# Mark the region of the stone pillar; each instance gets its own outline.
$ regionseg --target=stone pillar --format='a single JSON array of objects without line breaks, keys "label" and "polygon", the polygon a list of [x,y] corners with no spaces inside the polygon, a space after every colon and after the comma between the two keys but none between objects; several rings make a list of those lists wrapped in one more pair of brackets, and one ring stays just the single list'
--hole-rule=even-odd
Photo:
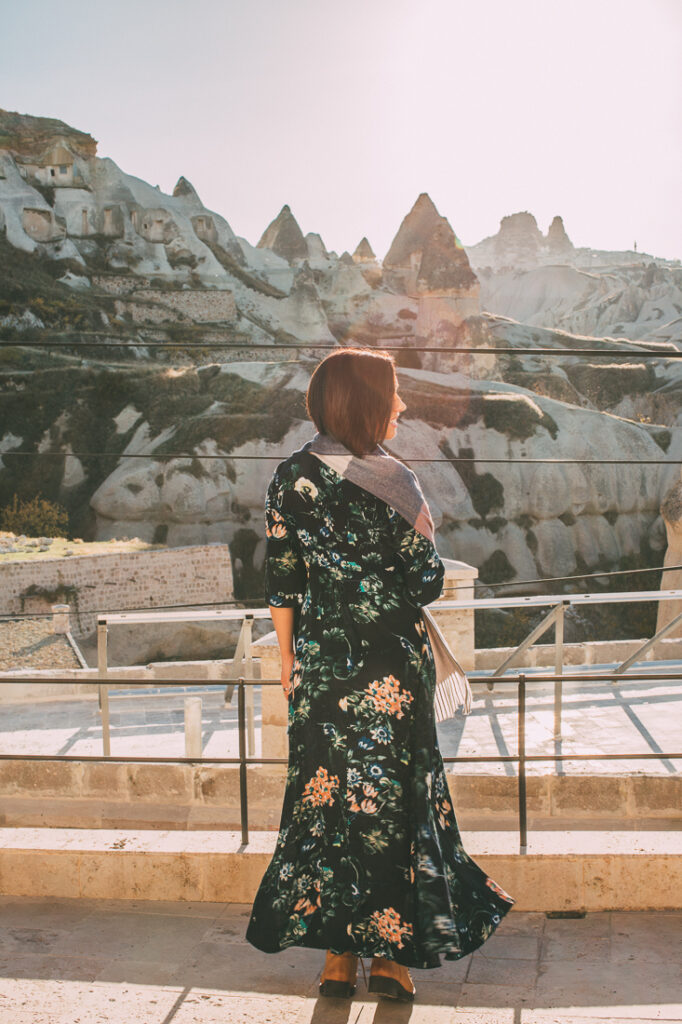
[{"label": "stone pillar", "polygon": [[[664,570],[661,577],[661,589],[666,590],[682,589],[682,570],[665,571],[665,565],[682,565],[682,480],[678,480],[665,495],[660,510],[666,529],[668,545],[663,564]],[[682,601],[674,600],[658,602],[656,628],[657,632],[682,611]],[[663,639],[682,638],[682,622]]]},{"label": "stone pillar", "polygon": [[202,697],[186,697],[184,703],[185,752],[185,757],[202,757]]},{"label": "stone pillar", "polygon": [[50,606],[53,617],[52,622],[53,634],[67,634],[70,630],[69,618],[70,606],[67,604],[55,604]]},{"label": "stone pillar", "polygon": [[455,600],[474,600],[474,582],[478,575],[477,568],[461,561],[450,559],[442,559],[445,566],[445,577],[442,596],[430,605],[430,609],[439,627],[443,633],[453,653],[465,671],[472,671],[475,667],[474,616],[474,609],[450,610],[439,611],[438,607],[441,602]]},{"label": "stone pillar", "polygon": [[[280,686],[267,685],[262,687],[261,709],[262,733],[262,757],[288,757],[287,723],[288,719],[288,702]],[[281,659],[275,630],[258,639],[252,645],[253,656],[260,660],[260,679],[279,679],[281,674]]]}]

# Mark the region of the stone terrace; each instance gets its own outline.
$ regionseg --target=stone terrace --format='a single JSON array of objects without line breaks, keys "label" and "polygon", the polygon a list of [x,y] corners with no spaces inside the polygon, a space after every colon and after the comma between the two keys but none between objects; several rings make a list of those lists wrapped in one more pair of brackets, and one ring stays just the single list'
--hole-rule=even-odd
[{"label": "stone terrace", "polygon": [[682,912],[596,912],[579,919],[555,919],[542,914],[511,911],[497,931],[476,953],[432,971],[413,971],[418,997],[413,1005],[380,1000],[366,992],[361,971],[353,1001],[322,999],[317,994],[323,952],[294,948],[273,956],[257,951],[244,940],[250,906],[220,903],[45,899],[0,896],[0,1024],[325,1024],[573,1024],[649,1024],[682,1020],[682,980],[677,953],[682,927]]}]

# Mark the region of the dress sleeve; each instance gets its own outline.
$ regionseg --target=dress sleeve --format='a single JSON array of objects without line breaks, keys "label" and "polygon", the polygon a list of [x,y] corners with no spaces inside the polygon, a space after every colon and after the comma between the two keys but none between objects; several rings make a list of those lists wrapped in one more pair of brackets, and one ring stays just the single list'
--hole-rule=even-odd
[{"label": "dress sleeve", "polygon": [[277,607],[292,607],[300,609],[307,584],[307,572],[293,522],[283,509],[283,501],[286,484],[276,470],[268,487],[265,506],[266,551],[265,556],[265,597],[268,604]]},{"label": "dress sleeve", "polygon": [[397,565],[403,577],[406,595],[409,601],[419,608],[427,605],[438,598],[442,591],[445,569],[435,547],[428,538],[416,530],[396,510],[389,508],[389,517]]}]

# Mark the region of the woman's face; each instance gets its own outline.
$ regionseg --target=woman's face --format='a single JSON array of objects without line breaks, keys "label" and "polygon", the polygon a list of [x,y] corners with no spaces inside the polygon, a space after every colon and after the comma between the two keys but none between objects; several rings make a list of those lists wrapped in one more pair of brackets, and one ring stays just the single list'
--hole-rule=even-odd
[{"label": "woman's face", "polygon": [[406,410],[406,406],[398,394],[397,386],[393,398],[391,416],[387,431],[384,440],[390,440],[396,435],[398,417],[402,411]]}]

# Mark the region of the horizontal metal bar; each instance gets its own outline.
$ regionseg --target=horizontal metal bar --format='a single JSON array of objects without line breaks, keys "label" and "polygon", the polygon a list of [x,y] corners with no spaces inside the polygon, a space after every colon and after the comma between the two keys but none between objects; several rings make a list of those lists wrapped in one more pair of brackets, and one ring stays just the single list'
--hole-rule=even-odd
[{"label": "horizontal metal bar", "polygon": [[[537,674],[530,672],[525,679],[527,683],[538,682],[573,681],[588,682],[618,679],[625,681],[667,681],[682,680],[682,672],[657,672],[654,663],[650,662],[650,671],[639,671],[588,673]],[[126,678],[120,679],[108,676],[107,683],[110,689],[124,689],[132,684],[153,689],[164,687],[177,687],[210,686],[220,688],[227,679],[198,679],[194,680]],[[96,685],[100,680],[95,674],[90,678],[16,676],[0,674],[0,683],[40,685],[48,684],[67,685]],[[281,679],[244,678],[244,686],[268,686],[281,685]],[[495,685],[502,684],[518,683],[519,673],[495,678]],[[473,674],[475,670],[467,672],[470,684],[485,683],[490,676]]]},{"label": "horizontal metal bar", "polygon": [[[63,340],[26,339],[0,336],[0,342],[9,348],[139,348],[229,350],[245,351],[254,356],[261,351],[338,351],[338,346],[325,342],[273,342],[254,345],[250,339],[243,342],[167,341],[160,341],[98,331],[76,331],[77,339],[72,339],[72,333],[46,328],[43,333]],[[432,346],[394,345],[388,344],[379,346],[382,351],[470,354],[484,356],[497,355],[507,357],[512,357],[520,354],[556,357],[586,356],[604,358],[622,357],[634,362],[641,358],[673,359],[682,357],[682,352],[674,348],[653,349],[649,348],[617,349],[599,348],[543,348],[467,346]],[[359,347],[371,352],[376,350],[375,346],[360,345]],[[101,340],[91,342],[79,340],[83,337],[93,337]],[[413,339],[413,334],[405,334],[406,342]],[[632,345],[642,345],[641,341],[634,341]]]},{"label": "horizontal metal bar", "polygon": [[98,623],[110,625],[115,624],[138,624],[154,622],[207,621],[215,619],[232,621],[247,618],[261,619],[270,618],[271,614],[268,608],[257,608],[253,609],[233,608],[169,612],[152,611],[148,612],[114,613],[98,613]]},{"label": "horizontal metal bar", "polygon": [[[229,680],[225,678],[213,679],[171,679],[117,678],[108,674],[107,683],[110,689],[122,689],[134,684],[150,688],[175,687],[215,686],[221,689]],[[81,679],[77,678],[61,677],[56,678],[48,677],[3,676],[0,672],[0,683],[51,684],[65,685],[69,684],[84,685],[97,684],[101,681],[99,677],[93,674],[92,678]],[[281,679],[255,679],[245,678],[244,685],[281,685]],[[91,669],[92,673],[96,673],[97,669]]]},{"label": "horizontal metal bar", "polygon": [[[132,763],[191,764],[232,764],[237,766],[242,763],[239,757],[230,758],[210,757],[195,758],[187,757],[162,757],[79,755],[0,754],[0,761],[20,760],[25,761],[72,761]],[[525,755],[525,761],[604,760],[613,760],[678,759],[682,758],[682,752],[678,753],[652,752],[653,753],[583,754],[555,754]],[[442,758],[444,763],[495,763],[518,762],[519,755],[477,755],[475,756],[455,756]],[[244,758],[246,765],[271,764],[288,764],[288,758],[252,758]]]},{"label": "horizontal metal bar", "polygon": [[538,607],[563,604],[624,603],[675,600],[682,598],[682,590],[660,590],[554,595],[534,595],[503,598],[480,598],[446,601],[437,600],[428,606],[432,610],[438,611],[445,610],[497,608],[506,607]]}]

